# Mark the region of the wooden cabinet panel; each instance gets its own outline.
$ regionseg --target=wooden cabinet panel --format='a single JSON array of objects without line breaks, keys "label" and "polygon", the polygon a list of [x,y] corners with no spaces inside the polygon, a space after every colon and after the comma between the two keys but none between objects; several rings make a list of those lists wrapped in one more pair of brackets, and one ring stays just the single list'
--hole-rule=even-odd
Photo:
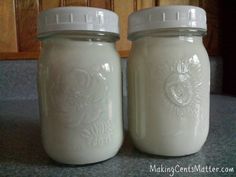
[{"label": "wooden cabinet panel", "polygon": [[135,4],[134,0],[114,0],[114,10],[117,14],[118,12],[120,23],[120,39],[117,43],[116,48],[117,46],[117,50],[126,51],[130,50],[131,46],[131,42],[127,40],[127,31],[128,15],[134,11],[134,4]]},{"label": "wooden cabinet panel", "polygon": [[159,0],[158,3],[159,1],[158,5],[162,6],[163,5],[185,5],[189,4],[189,0]]},{"label": "wooden cabinet panel", "polygon": [[40,45],[39,41],[37,39],[37,18],[39,11],[39,5],[38,0],[17,0],[16,3],[17,30],[18,40],[18,47],[20,52],[22,51],[26,52],[39,51],[39,47]]},{"label": "wooden cabinet panel", "polygon": [[201,2],[201,0],[189,0],[189,5],[198,6],[200,6]]},{"label": "wooden cabinet panel", "polygon": [[0,3],[0,32],[1,36],[0,41],[0,52],[16,52],[17,50],[17,39],[16,30],[15,11],[14,0],[1,0]]},{"label": "wooden cabinet panel", "polygon": [[112,0],[89,0],[88,2],[88,6],[92,7],[96,7],[101,8],[112,10],[113,9],[113,5]]},{"label": "wooden cabinet panel", "polygon": [[156,0],[136,0],[136,9],[134,10],[140,10],[141,9],[148,8],[156,6]]},{"label": "wooden cabinet panel", "polygon": [[63,6],[63,0],[39,0],[40,8],[40,10],[44,10],[57,7]]},{"label": "wooden cabinet panel", "polygon": [[66,6],[88,6],[88,0],[64,0],[64,3],[62,3]]},{"label": "wooden cabinet panel", "polygon": [[84,6],[95,7],[107,9],[113,9],[112,2],[114,1],[110,0],[49,0],[39,0],[40,8],[40,10],[45,10],[51,8],[59,7],[64,6]]},{"label": "wooden cabinet panel", "polygon": [[198,6],[199,4],[199,0],[158,0],[158,5],[161,5],[159,6],[164,5],[193,5]]}]

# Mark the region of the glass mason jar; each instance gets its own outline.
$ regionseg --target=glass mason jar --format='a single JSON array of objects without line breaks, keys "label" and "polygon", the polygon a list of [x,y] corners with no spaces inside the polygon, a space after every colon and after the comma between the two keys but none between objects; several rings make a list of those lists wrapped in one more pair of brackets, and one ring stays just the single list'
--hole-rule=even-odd
[{"label": "glass mason jar", "polygon": [[42,42],[42,47],[39,65],[38,83],[40,103],[41,129],[43,145],[48,155],[56,161],[68,164],[87,164],[105,160],[112,157],[118,152],[123,140],[121,97],[121,78],[120,59],[116,51],[114,43],[119,39],[118,24],[118,16],[114,13],[104,9],[81,7],[63,7],[42,12],[39,17],[38,34]]},{"label": "glass mason jar", "polygon": [[209,102],[210,80],[210,68],[208,55],[202,41],[202,37],[206,32],[206,15],[204,10],[200,8],[191,6],[164,6],[139,11],[134,13],[129,16],[129,39],[132,40],[132,49],[128,61],[129,127],[129,131],[132,139],[136,147],[142,151],[153,154],[171,156],[181,156],[191,154],[199,151],[206,140],[209,128]]}]

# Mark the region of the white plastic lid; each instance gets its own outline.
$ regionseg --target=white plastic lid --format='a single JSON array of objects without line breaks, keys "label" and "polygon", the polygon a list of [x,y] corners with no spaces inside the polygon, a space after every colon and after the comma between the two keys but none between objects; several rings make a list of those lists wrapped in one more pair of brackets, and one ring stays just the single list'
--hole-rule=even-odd
[{"label": "white plastic lid", "polygon": [[114,33],[119,35],[119,26],[118,15],[111,11],[105,9],[86,7],[58,7],[60,8],[55,8],[43,11],[39,14],[38,21],[38,30],[37,32],[39,37],[53,33],[57,32],[68,31],[90,31],[105,32]]},{"label": "white plastic lid", "polygon": [[207,29],[206,18],[206,13],[204,9],[198,7],[192,6],[187,6],[178,5],[174,6],[163,6],[145,9],[133,13],[129,16],[128,23],[128,36],[129,36],[137,32],[152,30],[161,29],[187,28],[191,28],[198,29],[204,31],[208,30]]}]

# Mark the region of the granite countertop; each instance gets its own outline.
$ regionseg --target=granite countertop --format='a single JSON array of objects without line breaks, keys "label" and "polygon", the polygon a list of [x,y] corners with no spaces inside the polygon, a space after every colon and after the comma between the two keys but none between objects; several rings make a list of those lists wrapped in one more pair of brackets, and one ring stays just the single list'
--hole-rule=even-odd
[{"label": "granite countertop", "polygon": [[42,147],[40,136],[39,117],[37,100],[10,100],[0,101],[0,176],[51,176],[87,176],[91,177],[96,176],[108,177],[117,176],[121,177],[124,176],[170,176],[172,173],[154,172],[150,172],[150,165],[165,168],[185,167],[197,165],[203,167],[207,165],[213,167],[223,167],[234,168],[234,173],[203,173],[198,172],[194,173],[175,173],[174,176],[236,176],[236,98],[227,96],[213,95],[211,97],[210,131],[207,141],[200,152],[193,155],[176,158],[168,158],[159,156],[149,155],[140,152],[134,148],[127,134],[123,146],[117,155],[113,158],[103,162],[90,165],[78,166],[71,166],[59,164],[49,159]]}]

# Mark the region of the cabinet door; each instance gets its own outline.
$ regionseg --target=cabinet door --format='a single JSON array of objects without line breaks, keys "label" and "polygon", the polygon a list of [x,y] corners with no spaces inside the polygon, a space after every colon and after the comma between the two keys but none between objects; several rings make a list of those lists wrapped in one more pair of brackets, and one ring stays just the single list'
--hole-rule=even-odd
[{"label": "cabinet door", "polygon": [[38,0],[28,0],[24,1],[20,0],[16,0],[16,13],[17,27],[18,43],[18,47],[20,52],[26,52],[39,51],[39,48],[40,44],[37,38],[37,17],[39,13],[39,5]]},{"label": "cabinet door", "polygon": [[113,8],[113,4],[112,0],[89,0],[88,2],[88,6],[93,7],[102,8],[112,10]]},{"label": "cabinet door", "polygon": [[149,8],[157,5],[157,4],[156,0],[136,0],[136,5],[135,9],[138,10],[144,9],[145,8]]},{"label": "cabinet door", "polygon": [[62,6],[63,6],[63,0],[41,0],[39,1],[40,5],[40,10],[44,10],[57,7]]},{"label": "cabinet door", "polygon": [[64,0],[64,5],[67,6],[88,6],[88,0]]},{"label": "cabinet door", "polygon": [[1,0],[0,3],[0,32],[1,36],[0,41],[0,52],[17,52],[17,43],[16,26],[15,15],[15,11],[14,0]]},{"label": "cabinet door", "polygon": [[199,6],[199,1],[201,0],[159,0],[158,3],[158,5],[162,6],[163,5],[192,5]]}]

